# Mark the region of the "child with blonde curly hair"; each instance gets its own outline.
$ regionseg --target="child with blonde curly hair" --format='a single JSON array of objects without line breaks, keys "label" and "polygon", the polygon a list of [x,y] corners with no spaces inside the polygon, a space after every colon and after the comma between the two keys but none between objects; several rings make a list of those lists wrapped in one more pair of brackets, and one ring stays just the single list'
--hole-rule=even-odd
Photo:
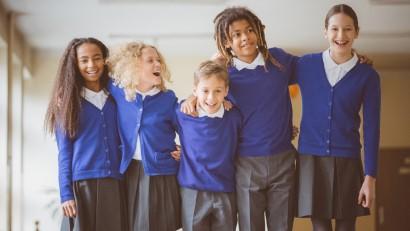
[{"label": "child with blonde curly hair", "polygon": [[166,90],[165,81],[170,81],[170,74],[163,57],[155,47],[139,42],[131,42],[113,50],[107,62],[112,79],[109,84],[109,90],[116,101],[118,106],[118,123],[123,145],[122,150],[122,160],[120,168],[120,172],[125,174],[129,224],[129,231],[156,231],[176,230],[181,227],[180,214],[180,201],[179,188],[176,177],[179,162],[173,158],[178,156],[179,151],[175,143],[175,133],[176,129],[175,108],[177,104],[177,98],[172,90]]}]

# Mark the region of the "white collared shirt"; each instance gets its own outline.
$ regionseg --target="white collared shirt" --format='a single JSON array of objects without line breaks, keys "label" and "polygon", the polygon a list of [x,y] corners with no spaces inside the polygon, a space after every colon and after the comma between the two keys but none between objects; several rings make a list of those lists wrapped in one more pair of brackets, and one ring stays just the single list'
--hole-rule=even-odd
[{"label": "white collared shirt", "polygon": [[257,56],[252,62],[253,63],[247,63],[237,58],[233,58],[233,62],[236,69],[239,71],[245,68],[248,69],[254,69],[258,66],[264,66],[265,64],[265,62],[261,53],[259,52]]},{"label": "white collared shirt", "polygon": [[153,96],[159,93],[160,91],[161,90],[156,87],[153,88],[146,92],[141,92],[138,90],[136,90],[137,93],[141,95],[143,100],[145,100],[143,99],[147,96]]},{"label": "white collared shirt", "polygon": [[103,89],[98,92],[95,92],[85,87],[83,87],[81,92],[81,96],[89,102],[95,106],[99,109],[102,110],[106,101],[108,97],[108,93]]},{"label": "white collared shirt", "polygon": [[358,60],[358,56],[354,53],[352,58],[349,60],[341,64],[338,64],[334,62],[330,55],[330,49],[328,49],[322,53],[322,57],[327,78],[329,82],[332,87],[336,85],[336,83],[340,81],[346,74],[348,72],[355,66]]},{"label": "white collared shirt", "polygon": [[[134,154],[133,159],[140,160],[142,159],[141,152],[142,154],[141,148],[140,137],[138,133],[137,135],[137,139],[136,148]],[[161,90],[156,87],[155,87],[150,90],[146,92],[141,92],[137,90],[136,91],[137,93],[141,95],[143,100],[144,100],[146,96],[153,96],[159,93],[160,91]]]},{"label": "white collared shirt", "polygon": [[198,113],[198,117],[202,117],[206,116],[212,118],[223,118],[224,112],[224,110],[225,112],[224,107],[222,103],[220,107],[215,113],[211,113],[211,114],[207,112],[199,106],[197,109]]}]

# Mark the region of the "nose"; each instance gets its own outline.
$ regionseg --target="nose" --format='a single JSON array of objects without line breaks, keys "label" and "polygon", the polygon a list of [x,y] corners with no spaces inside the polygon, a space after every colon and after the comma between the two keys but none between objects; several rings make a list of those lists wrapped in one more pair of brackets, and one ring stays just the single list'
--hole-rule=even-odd
[{"label": "nose", "polygon": [[343,29],[339,29],[341,30],[338,30],[337,36],[339,37],[337,38],[343,38],[344,34],[344,30]]},{"label": "nose", "polygon": [[215,96],[216,95],[212,92],[210,92],[207,97],[209,101],[213,102],[212,101],[214,100]]},{"label": "nose", "polygon": [[88,59],[87,66],[88,67],[94,67],[95,65],[95,61],[91,59],[89,61]]},{"label": "nose", "polygon": [[242,33],[241,40],[244,41],[248,40],[248,33]]},{"label": "nose", "polygon": [[154,63],[154,64],[156,67],[160,67],[161,65],[160,61],[156,60]]}]

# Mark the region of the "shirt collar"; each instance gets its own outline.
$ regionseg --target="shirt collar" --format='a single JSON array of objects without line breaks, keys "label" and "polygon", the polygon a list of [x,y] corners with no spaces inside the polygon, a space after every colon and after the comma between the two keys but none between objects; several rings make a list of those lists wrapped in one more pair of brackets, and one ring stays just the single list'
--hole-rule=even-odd
[{"label": "shirt collar", "polygon": [[258,66],[264,66],[265,64],[265,62],[261,53],[259,52],[257,56],[251,63],[247,63],[237,58],[233,58],[233,62],[236,69],[240,71],[241,70],[245,68],[248,69],[254,69]]},{"label": "shirt collar", "polygon": [[81,92],[81,96],[86,100],[101,110],[102,110],[107,99],[109,94],[105,89],[100,90],[99,92],[95,92],[85,87],[83,87]]},{"label": "shirt collar", "polygon": [[85,87],[83,87],[83,90],[81,92],[81,96],[86,99],[102,99],[107,98],[109,93],[104,89],[101,90],[97,92],[95,92]]},{"label": "shirt collar", "polygon": [[356,64],[358,62],[358,58],[356,53],[353,53],[353,57],[347,61],[341,64],[338,64],[334,62],[330,55],[330,49],[328,49],[324,51],[322,55],[324,63],[326,69],[333,69],[338,67],[345,71],[346,72],[350,71]]},{"label": "shirt collar", "polygon": [[160,91],[160,89],[156,87],[153,88],[146,92],[141,92],[138,90],[135,91],[142,96],[142,100],[143,99],[147,96],[153,96],[159,93]]},{"label": "shirt collar", "polygon": [[225,111],[223,105],[222,103],[218,111],[214,113],[211,113],[211,114],[202,109],[199,105],[197,109],[198,113],[198,117],[202,117],[206,116],[212,118],[223,118],[224,112]]}]

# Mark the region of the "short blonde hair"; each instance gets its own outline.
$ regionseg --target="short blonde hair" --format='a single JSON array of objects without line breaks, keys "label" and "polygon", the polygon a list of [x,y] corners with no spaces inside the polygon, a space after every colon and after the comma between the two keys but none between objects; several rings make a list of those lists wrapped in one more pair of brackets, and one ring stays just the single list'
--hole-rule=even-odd
[{"label": "short blonde hair", "polygon": [[194,73],[194,85],[197,86],[200,80],[203,79],[207,79],[212,76],[216,77],[220,80],[224,82],[226,87],[230,86],[229,85],[229,79],[227,69],[225,66],[211,60],[208,60],[201,63],[198,68]]},{"label": "short blonde hair", "polygon": [[139,62],[138,62],[142,55],[143,48],[153,48],[157,53],[160,59],[161,68],[160,72],[161,80],[161,84],[157,86],[161,91],[166,91],[165,80],[170,82],[170,73],[165,62],[164,58],[160,52],[154,46],[150,45],[140,42],[129,42],[118,47],[110,50],[110,55],[107,60],[107,63],[109,70],[110,75],[113,80],[115,85],[123,89],[125,93],[126,100],[131,101],[135,100],[136,96],[136,92],[139,81],[138,70],[141,68]]}]

